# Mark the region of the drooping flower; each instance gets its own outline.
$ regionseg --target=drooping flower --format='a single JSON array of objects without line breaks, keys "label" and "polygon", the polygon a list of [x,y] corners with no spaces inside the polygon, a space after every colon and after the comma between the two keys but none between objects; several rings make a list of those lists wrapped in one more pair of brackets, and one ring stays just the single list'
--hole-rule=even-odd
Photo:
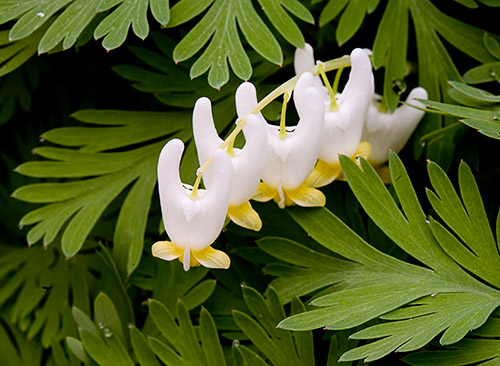
[{"label": "drooping flower", "polygon": [[[314,170],[307,180],[307,184],[313,187],[320,187],[331,183],[341,172],[338,156],[342,154],[349,156],[354,159],[358,155],[366,157],[370,152],[370,146],[362,142],[361,135],[368,107],[374,95],[374,83],[371,63],[367,53],[363,50],[358,48],[353,50],[350,54],[351,68],[349,79],[342,92],[332,97],[321,82],[319,76],[314,77],[314,85],[320,93],[325,104],[325,114],[321,145],[318,156],[318,161]],[[314,66],[314,58],[312,46],[306,44],[305,48],[296,50],[294,63],[296,72],[298,74]]]},{"label": "drooping flower", "polygon": [[[318,190],[305,185],[304,182],[313,169],[316,161],[321,137],[324,114],[324,103],[321,95],[313,85],[313,75],[309,73],[303,73],[297,82],[294,93],[294,102],[300,119],[296,127],[287,127],[284,132],[280,127],[267,124],[267,138],[268,144],[266,164],[262,173],[262,180],[253,199],[259,201],[264,202],[274,199],[280,208],[295,204],[302,206],[324,206],[326,197]],[[247,106],[256,105],[257,101],[255,89],[247,84]],[[242,107],[237,111],[240,117],[248,110]]]},{"label": "drooping flower", "polygon": [[[402,149],[415,129],[425,112],[407,105],[401,105],[392,113],[383,112],[379,110],[380,101],[380,97],[373,100],[369,107],[363,132],[362,139],[371,143],[371,153],[368,160],[372,165],[380,165],[387,162],[390,150],[398,152]],[[428,95],[425,89],[421,87],[417,87],[410,92],[407,98],[406,103],[422,108],[426,108],[423,104],[415,100],[414,98],[427,99]]]},{"label": "drooping flower", "polygon": [[[228,217],[236,224],[246,228],[258,231],[262,226],[262,222],[258,214],[252,207],[249,201],[257,189],[266,160],[267,150],[267,137],[265,121],[254,115],[249,115],[246,119],[246,124],[243,130],[246,142],[242,149],[232,148],[227,150],[233,166],[233,181],[228,211]],[[193,115],[193,133],[200,165],[204,164],[212,155],[215,150],[224,142],[218,135],[214,123],[210,100],[206,98],[199,98],[195,105]],[[203,180],[206,187],[210,187],[214,178],[214,170],[210,164],[203,175]],[[241,103],[245,100],[245,91],[239,87],[236,96],[236,104]]]},{"label": "drooping flower", "polygon": [[152,247],[153,255],[165,260],[173,260],[178,258],[186,271],[192,266],[202,265],[209,268],[228,268],[230,264],[230,258],[224,252],[214,249],[210,246],[217,238],[223,227],[230,198],[233,170],[229,156],[223,150],[217,149],[213,155],[213,163],[214,177],[209,189],[193,192],[182,184],[179,174],[179,166],[184,146],[183,142],[177,138],[168,142],[161,151],[158,163],[158,177],[159,191],[163,220],[166,231],[171,241],[158,241]]}]

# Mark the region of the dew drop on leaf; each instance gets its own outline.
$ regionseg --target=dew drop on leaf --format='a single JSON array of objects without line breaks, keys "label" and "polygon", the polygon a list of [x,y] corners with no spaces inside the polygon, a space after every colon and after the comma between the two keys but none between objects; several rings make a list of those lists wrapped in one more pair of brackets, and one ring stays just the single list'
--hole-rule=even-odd
[{"label": "dew drop on leaf", "polygon": [[394,79],[392,82],[392,89],[395,93],[400,94],[404,93],[406,91],[407,87],[406,82],[402,79]]},{"label": "dew drop on leaf", "polygon": [[106,327],[106,328],[103,329],[103,333],[106,338],[110,338],[113,335],[111,330],[110,329]]}]

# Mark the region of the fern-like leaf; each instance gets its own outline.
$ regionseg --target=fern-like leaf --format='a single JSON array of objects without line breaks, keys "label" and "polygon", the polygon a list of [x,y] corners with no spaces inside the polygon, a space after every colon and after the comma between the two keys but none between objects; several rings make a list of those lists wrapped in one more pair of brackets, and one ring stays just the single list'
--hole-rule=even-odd
[{"label": "fern-like leaf", "polygon": [[[500,257],[479,196],[476,184],[469,169],[463,163],[460,172],[461,201],[443,171],[433,163],[429,163],[429,172],[436,194],[428,193],[434,208],[451,230],[436,222],[427,220],[421,208],[407,174],[400,160],[393,152],[390,156],[391,176],[402,210],[398,206],[372,167],[362,158],[360,167],[346,157],[340,158],[344,173],[354,193],[372,220],[395,243],[427,267],[420,266],[400,261],[371,247],[326,209],[290,210],[292,217],[317,241],[325,247],[349,260],[334,258],[294,245],[292,253],[285,257],[281,249],[271,249],[270,245],[259,243],[264,250],[295,266],[273,266],[272,273],[281,277],[273,284],[286,294],[293,293],[297,278],[302,283],[309,281],[302,293],[314,291],[328,285],[334,285],[316,297],[311,303],[321,308],[284,319],[279,325],[286,329],[301,330],[322,327],[335,330],[355,327],[377,317],[389,321],[383,324],[372,326],[353,334],[353,338],[378,340],[346,352],[340,360],[350,361],[363,358],[367,361],[379,359],[392,351],[407,351],[419,349],[443,331],[440,341],[444,345],[458,342],[472,329],[480,327],[500,304],[499,282],[492,272],[500,265]],[[470,275],[469,270],[489,284],[483,283]],[[471,235],[472,222],[480,230]]]},{"label": "fern-like leaf", "polygon": [[78,112],[73,115],[78,120],[104,127],[69,127],[52,130],[42,135],[45,140],[71,147],[81,147],[77,150],[54,147],[42,147],[35,149],[35,153],[52,161],[27,162],[15,169],[22,174],[35,177],[66,178],[86,177],[88,179],[55,183],[38,183],[19,188],[12,194],[16,198],[30,202],[45,203],[46,205],[29,213],[21,219],[21,225],[37,224],[28,232],[28,243],[34,243],[43,238],[44,246],[53,242],[59,232],[63,230],[61,241],[64,255],[71,258],[78,252],[105,208],[129,185],[133,184],[122,205],[115,230],[115,243],[114,254],[123,273],[131,273],[139,262],[142,251],[145,229],[151,198],[156,181],[156,160],[165,140],[120,152],[104,152],[106,151],[161,138],[177,132],[179,137],[186,138],[185,129],[190,126],[188,115],[182,112],[171,113],[110,111],[87,110]]}]

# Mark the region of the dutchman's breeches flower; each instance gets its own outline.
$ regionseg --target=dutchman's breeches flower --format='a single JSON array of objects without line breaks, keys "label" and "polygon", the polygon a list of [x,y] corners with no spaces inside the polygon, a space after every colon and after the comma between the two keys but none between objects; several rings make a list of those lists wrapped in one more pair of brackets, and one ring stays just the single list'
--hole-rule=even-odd
[{"label": "dutchman's breeches flower", "polygon": [[[246,124],[243,130],[246,142],[242,149],[229,148],[227,152],[231,159],[233,167],[233,181],[228,211],[228,217],[236,224],[246,228],[258,231],[262,226],[262,222],[258,214],[252,207],[249,201],[256,192],[265,163],[267,152],[267,137],[265,121],[255,115],[249,115],[246,119]],[[195,105],[193,115],[193,133],[200,165],[204,164],[213,154],[216,149],[222,144],[223,140],[218,136],[213,119],[210,100],[206,98],[199,98]],[[210,188],[215,177],[214,169],[211,164],[203,175],[203,180],[206,187]],[[236,104],[241,103],[241,93],[236,93]]]},{"label": "dutchman's breeches flower", "polygon": [[[325,113],[321,144],[318,157],[318,162],[313,172],[306,183],[312,187],[319,187],[327,185],[337,178],[341,170],[338,155],[343,154],[355,158],[359,156],[367,157],[370,152],[370,146],[362,141],[361,137],[363,126],[368,108],[374,94],[374,82],[371,63],[367,53],[361,49],[357,48],[350,53],[351,67],[349,78],[341,94],[332,95],[335,91],[327,91],[317,75],[313,83],[321,94],[325,104]],[[313,48],[307,44],[305,48],[296,50],[294,63],[296,72],[298,74],[314,66]]]},{"label": "dutchman's breeches flower", "polygon": [[[368,160],[372,165],[380,165],[387,162],[390,150],[398,152],[402,149],[424,115],[424,111],[412,107],[408,105],[403,105],[399,107],[392,113],[380,112],[379,107],[380,101],[374,100],[370,105],[367,115],[362,137],[364,141],[368,141],[371,145],[371,153]],[[423,104],[415,100],[415,98],[425,99],[429,98],[426,91],[423,87],[419,87],[412,90],[407,98],[406,103],[422,108],[426,108]]]},{"label": "dutchman's breeches flower", "polygon": [[163,220],[166,231],[171,241],[164,241],[156,242],[152,247],[153,255],[165,260],[173,260],[177,258],[183,263],[184,270],[188,271],[191,266],[202,265],[209,268],[228,268],[230,264],[230,258],[224,252],[214,249],[210,246],[216,239],[223,228],[229,203],[232,182],[233,168],[229,156],[223,150],[217,149],[213,155],[213,164],[214,176],[209,189],[192,191],[184,187],[179,177],[179,166],[184,146],[183,142],[178,139],[173,139],[166,144],[161,152],[158,163],[158,177],[159,191]]},{"label": "dutchman's breeches flower", "polygon": [[[312,73],[304,73],[297,82],[294,93],[294,101],[300,120],[295,128],[284,128],[284,122],[280,127],[267,124],[268,146],[266,164],[262,174],[262,180],[253,199],[264,202],[274,198],[280,208],[296,204],[302,206],[324,206],[326,197],[319,190],[306,186],[304,182],[312,171],[316,162],[320,144],[324,114],[324,104],[322,95],[313,85],[314,79]],[[255,91],[254,96],[252,101],[256,101]],[[243,111],[238,110],[239,117]]]}]

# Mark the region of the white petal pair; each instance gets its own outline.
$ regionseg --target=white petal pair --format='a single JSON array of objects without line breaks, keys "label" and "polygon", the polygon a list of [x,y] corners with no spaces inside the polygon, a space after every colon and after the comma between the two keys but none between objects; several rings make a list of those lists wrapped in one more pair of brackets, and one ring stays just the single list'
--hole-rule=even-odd
[{"label": "white petal pair", "polygon": [[[274,198],[280,208],[290,205],[297,204],[303,206],[324,206],[325,198],[321,192],[304,184],[305,181],[314,168],[320,146],[324,113],[324,106],[323,97],[314,86],[314,76],[309,73],[304,73],[297,82],[294,92],[294,101],[300,120],[295,128],[287,128],[286,134],[280,135],[279,127],[267,124],[267,138],[268,144],[266,164],[262,173],[262,180],[253,199],[264,202]],[[238,114],[240,118],[253,106],[257,104],[256,90],[251,83],[245,83],[240,88],[240,92],[246,96],[247,108],[238,108]]]},{"label": "white petal pair", "polygon": [[[251,114],[246,117],[246,124],[243,129],[246,142],[242,149],[233,148],[230,152],[230,158],[234,171],[228,213],[229,218],[237,224],[243,227],[257,231],[261,229],[262,225],[261,219],[249,202],[257,189],[266,160],[267,150],[267,139],[265,121],[255,115]],[[193,133],[197,149],[200,165],[204,164],[213,154],[216,149],[222,144],[223,140],[218,136],[213,119],[210,100],[206,98],[199,98],[195,105],[193,116]],[[210,164],[203,176],[204,185],[209,188],[214,180],[214,170]],[[241,85],[236,94],[236,105],[238,109],[245,108],[246,102],[246,94],[240,91]]]},{"label": "white petal pair", "polygon": [[158,176],[159,190],[163,220],[166,231],[171,241],[164,241],[156,242],[152,247],[153,255],[165,260],[173,260],[178,258],[186,271],[192,266],[202,265],[209,268],[228,268],[230,264],[230,258],[224,252],[213,249],[210,245],[216,240],[222,229],[225,221],[227,209],[229,204],[233,173],[233,168],[229,157],[225,151],[219,149],[214,152],[212,165],[214,176],[209,189],[205,190],[199,190],[197,196],[193,196],[191,190],[185,188],[180,179],[179,172],[179,166],[184,146],[183,142],[177,138],[168,142],[161,151],[158,163]]},{"label": "white petal pair", "polygon": [[[364,156],[369,154],[369,146],[361,143],[361,136],[369,104],[371,103],[374,93],[374,83],[371,63],[367,53],[363,50],[358,48],[353,50],[350,55],[351,69],[348,81],[342,93],[336,95],[336,110],[330,110],[331,101],[329,95],[318,76],[315,77],[314,84],[317,90],[322,94],[322,98],[325,102],[325,113],[321,144],[318,157],[318,163],[314,171],[308,179],[307,184],[313,187],[320,187],[330,183],[340,174],[340,167],[338,157],[340,153],[354,158],[358,155]],[[314,66],[313,48],[307,44],[305,48],[296,50],[294,62],[296,73],[300,73]]]}]

